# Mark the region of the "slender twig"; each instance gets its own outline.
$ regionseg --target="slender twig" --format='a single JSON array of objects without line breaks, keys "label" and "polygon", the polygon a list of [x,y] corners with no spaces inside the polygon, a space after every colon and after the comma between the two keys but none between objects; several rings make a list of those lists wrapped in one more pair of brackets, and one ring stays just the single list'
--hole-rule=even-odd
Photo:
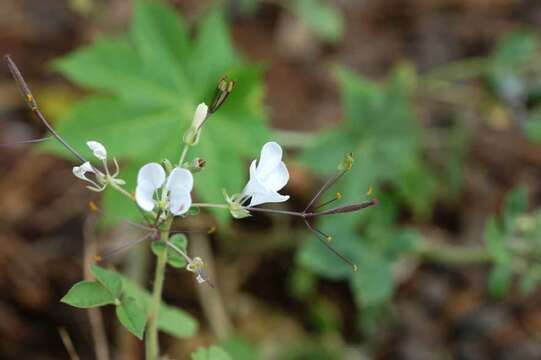
[{"label": "slender twig", "polygon": [[[148,321],[146,331],[145,348],[146,356],[146,360],[157,360],[159,356],[158,329],[158,316],[160,307],[167,260],[168,246],[160,247],[157,257],[151,302],[149,309]],[[169,238],[169,233],[172,221],[170,220],[166,222],[166,223],[160,233],[161,240],[167,242]]]},{"label": "slender twig", "polygon": [[65,328],[61,327],[63,328],[58,328],[58,331],[62,341],[71,360],[78,360],[80,359],[76,351],[69,335]]},{"label": "slender twig", "polygon": [[[89,308],[88,312],[94,345],[95,356],[97,360],[109,360],[110,358],[107,339],[105,332],[105,328],[101,311],[99,308]],[[96,216],[90,215],[85,221],[83,233],[84,244],[83,265],[84,278],[88,280],[92,278],[90,270],[91,263],[92,263],[97,255],[97,245],[95,239],[94,233],[96,225]]]},{"label": "slender twig", "polygon": [[[202,307],[205,316],[213,333],[217,339],[222,340],[228,338],[231,333],[233,327],[221,295],[219,288],[215,287],[197,286],[197,290],[199,301]],[[209,239],[207,235],[201,234],[193,237],[190,243],[192,253],[196,253],[200,256],[205,259],[206,268],[209,278],[216,279],[215,264],[212,250],[209,243]]]},{"label": "slender twig", "polygon": [[67,143],[54,129],[46,119],[39,109],[38,105],[27,84],[18,68],[9,55],[5,55],[4,57],[8,67],[13,77],[17,83],[21,92],[25,99],[28,106],[37,118],[44,124],[47,129],[51,134],[57,140],[69,151],[78,159],[84,163],[88,161],[76,150]]}]

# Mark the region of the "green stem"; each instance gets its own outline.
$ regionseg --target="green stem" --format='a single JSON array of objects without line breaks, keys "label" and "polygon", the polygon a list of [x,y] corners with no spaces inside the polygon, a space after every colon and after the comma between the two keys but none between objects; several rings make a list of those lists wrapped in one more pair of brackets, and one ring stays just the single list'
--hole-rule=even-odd
[{"label": "green stem", "polygon": [[187,155],[189,149],[189,145],[185,143],[177,166],[182,167],[183,162],[184,162]]},{"label": "green stem", "polygon": [[483,247],[475,247],[467,246],[459,247],[455,246],[439,245],[425,244],[415,251],[415,254],[425,261],[453,265],[474,265],[479,264],[492,263],[493,259],[486,249]]},{"label": "green stem", "polygon": [[120,193],[134,202],[136,201],[134,196],[120,186],[116,183],[114,182],[112,177],[108,176],[107,182],[116,190]]},{"label": "green stem", "polygon": [[[167,258],[168,247],[164,246],[160,250],[157,256],[157,261],[155,271],[152,298],[149,310],[149,315],[146,332],[145,346],[146,356],[146,360],[158,360],[159,356],[158,329],[158,317],[162,294]],[[171,225],[171,221],[168,221],[161,231],[161,239],[167,242],[169,237],[169,233]]]}]

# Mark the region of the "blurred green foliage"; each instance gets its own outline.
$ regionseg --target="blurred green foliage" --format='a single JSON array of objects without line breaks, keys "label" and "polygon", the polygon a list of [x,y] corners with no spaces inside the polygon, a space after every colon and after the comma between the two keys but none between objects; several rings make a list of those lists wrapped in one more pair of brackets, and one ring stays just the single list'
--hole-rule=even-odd
[{"label": "blurred green foliage", "polygon": [[348,279],[359,306],[366,308],[379,306],[389,300],[393,293],[394,283],[392,272],[393,263],[405,252],[414,247],[418,236],[414,232],[398,227],[399,205],[404,204],[421,216],[429,213],[437,188],[437,181],[422,156],[421,135],[410,97],[415,87],[415,74],[408,66],[396,68],[384,84],[378,84],[344,69],[339,69],[337,73],[342,95],[343,112],[345,117],[344,123],[333,129],[324,131],[300,156],[305,165],[317,173],[328,176],[344,153],[352,151],[355,163],[352,170],[344,176],[332,190],[342,193],[344,203],[361,201],[370,187],[380,188],[386,186],[386,192],[374,195],[380,199],[379,206],[357,213],[325,218],[318,224],[324,232],[332,235],[334,239],[331,243],[336,249],[349,256],[360,268],[355,273],[316,241],[305,241],[299,251],[298,260],[302,266],[328,278],[335,279]]},{"label": "blurred green foliage", "polygon": [[525,188],[519,187],[511,192],[508,196],[502,213],[500,217],[493,216],[488,220],[485,230],[485,238],[487,249],[493,261],[493,268],[489,277],[489,290],[494,297],[501,297],[508,294],[512,284],[513,274],[518,278],[518,286],[523,294],[527,294],[536,286],[541,284],[541,267],[540,263],[541,255],[541,210],[538,209],[532,212],[527,212],[528,202],[528,195]]},{"label": "blurred green foliage", "polygon": [[[342,38],[344,31],[344,22],[342,14],[334,1],[322,0],[276,0],[267,2],[273,2],[282,6],[296,17],[315,35],[320,39],[332,43],[337,42]],[[240,0],[239,4],[243,12],[253,14],[264,0]]]},{"label": "blurred green foliage", "polygon": [[[197,155],[208,161],[204,175],[196,175],[196,194],[206,201],[218,202],[223,198],[222,189],[226,188],[231,192],[240,191],[248,175],[242,157],[255,157],[260,147],[269,137],[262,100],[263,90],[260,67],[245,64],[232,46],[223,13],[216,8],[200,21],[194,40],[190,39],[185,23],[169,8],[161,4],[141,0],[136,2],[133,20],[128,33],[114,38],[104,38],[55,62],[54,67],[75,83],[98,92],[75,106],[58,124],[58,131],[72,144],[85,153],[84,145],[89,139],[104,143],[111,155],[122,159],[121,175],[133,189],[137,171],[143,163],[167,158],[177,162],[182,144],[182,135],[190,124],[197,104],[204,101],[210,103],[218,80],[225,74],[237,81],[237,86],[223,107],[209,119],[197,149]],[[121,218],[138,216],[135,207],[111,189],[104,195],[106,221],[110,223]],[[60,146],[54,144],[48,149],[67,154]],[[215,214],[226,220],[227,214],[222,211]]]},{"label": "blurred green foliage", "polygon": [[208,348],[198,348],[198,350],[191,355],[191,360],[232,360],[228,353],[221,348],[217,346],[211,346]]}]

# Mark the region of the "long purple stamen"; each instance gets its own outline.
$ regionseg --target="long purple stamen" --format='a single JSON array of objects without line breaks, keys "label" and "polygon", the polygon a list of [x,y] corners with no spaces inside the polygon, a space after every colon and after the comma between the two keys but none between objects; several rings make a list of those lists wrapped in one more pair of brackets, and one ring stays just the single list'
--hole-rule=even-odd
[{"label": "long purple stamen", "polygon": [[304,221],[307,227],[315,234],[317,239],[328,249],[334,254],[347,264],[351,266],[354,272],[358,269],[357,265],[343,255],[331,246],[328,242],[328,238],[322,238],[322,236],[327,236],[315,228],[310,224],[308,220],[304,219]]},{"label": "long purple stamen", "polygon": [[304,216],[308,218],[314,218],[312,217],[331,215],[352,212],[361,210],[371,206],[377,205],[380,201],[376,199],[374,199],[369,201],[361,203],[353,204],[334,208],[319,212],[312,213],[305,213]]},{"label": "long purple stamen", "polygon": [[303,211],[303,212],[307,212],[316,202],[323,194],[326,190],[327,190],[339,180],[346,172],[346,170],[339,170],[334,176],[327,180],[324,184],[308,204],[304,210]]}]

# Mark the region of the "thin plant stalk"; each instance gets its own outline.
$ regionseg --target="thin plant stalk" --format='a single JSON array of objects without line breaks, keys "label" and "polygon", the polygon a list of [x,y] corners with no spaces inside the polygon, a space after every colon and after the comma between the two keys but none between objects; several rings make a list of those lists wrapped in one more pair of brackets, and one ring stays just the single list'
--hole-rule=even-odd
[{"label": "thin plant stalk", "polygon": [[[146,331],[145,342],[146,360],[158,360],[159,356],[158,329],[158,318],[162,295],[167,260],[168,246],[160,247],[160,249],[157,256],[151,304],[150,304],[148,321]],[[167,242],[169,238],[169,233],[171,225],[171,221],[168,221],[160,232],[161,240]]]}]

